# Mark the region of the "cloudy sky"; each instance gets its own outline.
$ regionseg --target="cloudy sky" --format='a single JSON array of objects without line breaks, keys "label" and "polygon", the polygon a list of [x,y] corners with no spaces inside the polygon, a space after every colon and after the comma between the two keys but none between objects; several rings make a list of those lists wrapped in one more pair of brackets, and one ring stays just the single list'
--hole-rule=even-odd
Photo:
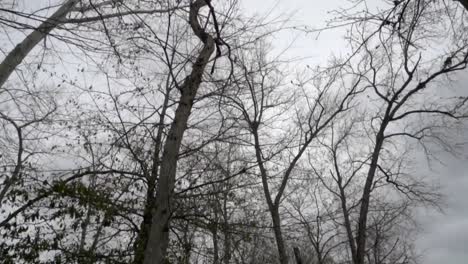
[{"label": "cloudy sky", "polygon": [[[439,182],[446,197],[443,214],[439,212],[420,212],[419,220],[423,231],[417,239],[417,249],[423,253],[421,263],[428,264],[464,264],[468,263],[468,150],[465,146],[462,157],[456,158],[448,155],[440,157],[445,164],[436,164],[429,170],[425,163],[421,162],[420,166],[429,179]],[[311,28],[320,28],[325,26],[326,20],[329,16],[328,11],[339,8],[349,3],[344,0],[313,1],[309,0],[242,0],[246,12],[263,14],[271,11],[271,16],[282,15],[286,16],[291,15],[291,24],[307,25]],[[306,36],[300,33],[283,32],[277,36],[275,43],[279,47],[284,47],[294,41],[292,48],[288,51],[289,56],[308,57],[307,63],[316,64],[326,61],[329,54],[339,52],[343,44],[342,35],[344,31],[342,30],[325,31],[320,34],[310,34]],[[468,82],[468,70],[457,76],[457,81],[452,89],[459,90],[464,89],[468,97],[468,89],[464,88]],[[455,135],[468,142],[468,132],[463,135]],[[369,0],[374,3],[383,0]]]},{"label": "cloudy sky", "polygon": [[[461,156],[457,158],[450,155],[444,155],[439,157],[444,164],[433,164],[428,168],[427,163],[422,158],[419,166],[428,179],[440,184],[442,192],[445,196],[444,213],[424,210],[418,213],[422,231],[420,235],[416,238],[418,251],[421,252],[421,263],[428,264],[468,264],[468,145],[461,152]],[[262,13],[272,11],[272,15],[292,15],[292,24],[306,25],[312,28],[320,28],[326,25],[326,19],[331,17],[328,11],[349,5],[346,0],[329,0],[325,1],[293,0],[282,1],[274,0],[255,0],[253,1],[243,1],[246,11],[254,13]],[[344,30],[321,31],[320,35],[313,34],[304,37],[303,34],[281,33],[276,44],[287,45],[294,41],[292,48],[289,52],[290,56],[308,57],[307,63],[320,63],[326,61],[329,54],[334,53],[339,53],[343,43],[342,35]],[[468,97],[468,91],[465,87],[468,82],[468,71],[466,70],[454,79],[458,79],[452,86],[437,90],[442,93],[447,92],[461,91]],[[468,130],[454,135],[462,141],[468,142]],[[370,4],[378,4],[381,0],[369,0]]]},{"label": "cloudy sky", "polygon": [[[417,241],[418,248],[423,251],[424,264],[465,264],[468,260],[468,151],[468,146],[465,146],[460,152],[461,155],[457,158],[450,155],[444,155],[440,157],[444,164],[437,164],[430,170],[425,166],[428,176],[434,179],[440,183],[445,198],[444,213],[430,212],[423,212],[419,218],[423,228],[423,231]],[[462,91],[464,95],[468,95],[468,91],[465,86],[468,81],[468,71],[458,74],[457,80],[453,85],[452,90],[458,90]],[[468,131],[466,130],[455,135],[461,141],[468,142]],[[421,166],[426,165],[422,161]]]}]

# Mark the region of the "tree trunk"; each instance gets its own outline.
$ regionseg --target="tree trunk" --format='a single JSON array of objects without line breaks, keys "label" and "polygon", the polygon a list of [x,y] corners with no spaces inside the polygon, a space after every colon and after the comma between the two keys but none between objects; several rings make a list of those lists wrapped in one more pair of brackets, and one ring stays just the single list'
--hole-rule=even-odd
[{"label": "tree trunk", "polygon": [[273,226],[274,233],[278,250],[279,258],[281,264],[287,264],[288,262],[284,241],[282,236],[280,216],[279,215],[279,199],[275,199],[275,202],[273,202],[269,188],[268,183],[268,178],[267,171],[263,164],[263,161],[261,156],[260,141],[259,143],[258,131],[255,126],[252,130],[254,136],[255,146],[255,150],[257,162],[260,170],[262,182],[264,193],[270,213],[272,218]]},{"label": "tree trunk", "polygon": [[294,247],[294,253],[296,261],[296,264],[303,264],[303,262],[301,256],[300,251],[298,247]]},{"label": "tree trunk", "polygon": [[160,166],[160,153],[164,128],[164,123],[168,106],[170,89],[168,85],[166,89],[165,97],[162,109],[159,118],[159,124],[156,138],[154,140],[154,150],[152,160],[152,166],[150,174],[146,176],[147,180],[147,188],[145,205],[143,219],[134,245],[135,255],[133,262],[133,264],[142,264],[144,259],[144,254],[147,243],[148,235],[150,230],[153,217],[153,212],[155,204],[155,192]]},{"label": "tree trunk", "polygon": [[231,243],[230,238],[231,240],[230,234],[228,217],[227,206],[227,199],[228,199],[227,195],[228,191],[225,191],[223,195],[224,195],[223,199],[223,218],[224,222],[223,223],[224,243],[224,255],[223,260],[224,258],[224,264],[228,264],[230,263],[231,255]]},{"label": "tree trunk", "polygon": [[[213,264],[219,264],[219,252],[218,233],[218,226],[217,228],[218,223],[213,221],[212,226],[213,224],[212,228],[211,233],[212,231],[213,249]],[[216,219],[215,221],[217,221]]]},{"label": "tree trunk", "polygon": [[191,4],[190,9],[189,22],[192,29],[197,36],[204,44],[202,49],[198,56],[190,74],[185,80],[181,88],[181,95],[179,103],[165,143],[161,163],[159,182],[155,202],[155,208],[144,256],[143,264],[161,264],[165,262],[166,253],[169,242],[169,230],[172,200],[172,193],[174,188],[177,165],[177,160],[183,135],[186,129],[189,116],[190,116],[193,102],[201,82],[204,71],[214,50],[214,41],[212,37],[203,30],[198,21],[198,14],[200,9],[207,4],[204,0],[198,0]]},{"label": "tree trunk", "polygon": [[378,164],[379,157],[381,148],[383,144],[384,138],[384,132],[387,125],[388,124],[386,120],[384,120],[376,137],[376,144],[374,148],[371,161],[361,200],[361,204],[359,217],[358,224],[358,232],[356,242],[357,246],[355,264],[364,264],[365,256],[367,225],[367,221],[370,198],[373,182]]},{"label": "tree trunk", "polygon": [[341,206],[343,213],[344,223],[348,240],[348,242],[350,249],[352,257],[353,263],[357,263],[356,252],[357,252],[356,248],[355,239],[353,235],[350,217],[349,215],[349,211],[347,205],[347,201],[345,191],[343,186],[342,185],[341,178],[338,179],[340,179],[338,183],[340,192],[340,196]]},{"label": "tree trunk", "polygon": [[279,209],[276,205],[274,207],[270,209],[271,214],[273,223],[273,227],[279,255],[279,259],[281,264],[286,264],[288,263],[288,259],[284,242],[282,234],[280,218],[279,213]]},{"label": "tree trunk", "polygon": [[63,21],[66,16],[73,8],[78,1],[79,0],[68,0],[51,16],[47,20],[42,23],[35,29],[20,43],[7,55],[0,65],[0,89],[8,79],[12,73],[23,60],[36,45],[41,41],[55,28]]}]

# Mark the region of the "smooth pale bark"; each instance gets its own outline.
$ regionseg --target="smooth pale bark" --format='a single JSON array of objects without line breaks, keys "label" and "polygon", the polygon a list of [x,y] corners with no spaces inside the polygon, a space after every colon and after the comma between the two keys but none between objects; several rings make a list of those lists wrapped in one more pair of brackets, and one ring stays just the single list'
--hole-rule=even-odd
[{"label": "smooth pale bark", "polygon": [[155,208],[148,239],[144,255],[144,264],[161,264],[166,262],[166,256],[169,240],[169,232],[172,198],[175,180],[177,165],[177,160],[182,140],[192,108],[195,97],[202,80],[202,76],[212,54],[213,54],[215,47],[214,39],[202,29],[198,20],[198,14],[200,9],[207,4],[204,0],[198,0],[190,5],[189,22],[191,27],[196,36],[203,42],[203,47],[198,56],[190,74],[185,80],[180,89],[181,93],[180,100],[175,113],[174,119],[169,130],[162,155],[160,173],[155,203]]},{"label": "smooth pale bark", "polygon": [[73,8],[78,1],[79,0],[68,0],[51,16],[47,20],[42,23],[35,29],[20,43],[7,55],[0,65],[0,89],[8,79],[12,73],[17,67],[24,59],[35,46],[41,41],[55,28],[64,20],[66,16]]},{"label": "smooth pale bark", "polygon": [[124,12],[110,14],[106,14],[98,16],[70,19],[66,19],[66,16],[71,12],[75,11],[84,12],[92,10],[108,4],[112,4],[114,1],[106,1],[99,4],[89,6],[77,9],[75,6],[81,0],[67,0],[64,4],[47,19],[31,32],[21,43],[17,44],[13,50],[7,55],[0,65],[0,89],[9,78],[12,73],[36,45],[40,42],[53,30],[58,26],[62,24],[76,24],[93,22],[113,18],[136,14],[150,14],[170,12],[180,7],[165,9],[141,10],[132,10]]}]

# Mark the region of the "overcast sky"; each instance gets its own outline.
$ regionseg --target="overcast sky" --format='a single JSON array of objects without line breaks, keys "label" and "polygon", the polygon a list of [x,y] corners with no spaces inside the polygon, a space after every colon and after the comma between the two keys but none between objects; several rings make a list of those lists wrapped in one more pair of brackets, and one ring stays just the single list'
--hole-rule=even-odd
[{"label": "overcast sky", "polygon": [[[438,180],[442,188],[446,201],[443,214],[434,212],[421,214],[420,221],[424,230],[418,239],[417,245],[422,252],[423,249],[423,264],[464,264],[468,263],[468,156],[468,146],[464,146],[462,151],[460,157],[456,158],[450,155],[440,155],[444,164],[434,165],[432,172],[425,166],[428,172],[428,176]],[[443,87],[439,92],[445,92],[444,89],[461,91],[466,96],[468,96],[468,89],[465,88],[468,81],[468,71],[465,71],[458,74],[456,83],[451,87]],[[468,142],[468,130],[466,130],[456,135],[460,141]],[[426,165],[422,161],[421,166]]]},{"label": "overcast sky", "polygon": [[[457,158],[447,155],[439,156],[444,164],[432,164],[432,169],[428,168],[427,164],[422,158],[419,165],[428,179],[432,179],[440,184],[443,193],[446,197],[444,208],[444,213],[423,211],[418,218],[421,224],[422,232],[416,240],[417,249],[422,255],[421,263],[428,264],[468,264],[468,146],[461,152],[465,154]],[[263,13],[273,9],[273,14],[293,14],[293,23],[307,25],[313,28],[319,28],[325,26],[326,19],[330,17],[328,11],[342,7],[350,2],[342,0],[312,1],[308,0],[255,0],[251,1],[242,1],[247,13]],[[343,45],[343,30],[323,31],[317,39],[317,34],[305,37],[300,34],[282,33],[275,44],[286,45],[295,40],[293,47],[289,52],[290,56],[309,57],[308,63],[315,63],[325,62],[329,54],[339,52]],[[468,90],[465,85],[468,81],[468,70],[458,75],[458,81],[451,87],[437,90],[442,93],[455,90],[461,91],[468,97]],[[468,142],[468,129],[462,134],[454,135]],[[371,4],[380,2],[384,0],[370,0]]]},{"label": "overcast sky", "polygon": [[[468,147],[464,147],[464,155],[456,159],[448,155],[441,157],[446,165],[435,165],[430,171],[422,161],[420,166],[424,168],[427,177],[439,182],[446,197],[445,213],[428,212],[422,213],[419,218],[423,231],[417,239],[418,250],[424,254],[421,263],[428,264],[468,264],[468,156]],[[272,16],[282,14],[286,15],[291,14],[293,24],[310,26],[312,28],[319,28],[325,26],[325,21],[329,17],[327,11],[341,7],[347,2],[343,0],[330,0],[322,1],[300,0],[241,0],[247,13],[264,13],[272,10]],[[317,39],[317,34],[311,34],[307,36],[297,33],[286,32],[279,34],[275,42],[279,49],[289,44],[294,40],[294,44],[288,54],[289,56],[308,57],[308,63],[318,63],[326,61],[330,53],[339,52],[344,43],[342,38],[343,30],[323,31]],[[465,87],[468,82],[468,70],[459,75],[459,81],[455,84],[453,89],[464,89],[468,97],[468,91]],[[466,129],[464,135],[457,135],[468,141],[468,134]],[[383,0],[373,0],[377,2]],[[37,0],[28,0],[32,2]]]}]

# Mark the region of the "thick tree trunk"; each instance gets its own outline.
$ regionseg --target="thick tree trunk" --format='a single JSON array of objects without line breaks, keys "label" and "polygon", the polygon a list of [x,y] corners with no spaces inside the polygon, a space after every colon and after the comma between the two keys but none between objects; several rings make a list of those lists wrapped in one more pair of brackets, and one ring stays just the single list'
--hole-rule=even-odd
[{"label": "thick tree trunk", "polygon": [[153,219],[153,210],[155,205],[154,190],[154,185],[150,183],[147,190],[145,205],[142,223],[140,225],[140,229],[134,245],[135,254],[134,257],[133,264],[142,264],[144,260],[144,256],[150,231]]},{"label": "thick tree trunk", "polygon": [[274,207],[270,209],[270,212],[272,217],[273,227],[279,255],[279,259],[281,264],[286,264],[288,263],[288,259],[285,245],[282,234],[280,217],[279,214],[279,209],[276,205]]},{"label": "thick tree trunk", "polygon": [[358,224],[358,232],[356,242],[357,246],[355,259],[354,260],[355,264],[364,264],[366,252],[367,227],[367,223],[368,213],[373,182],[377,168],[379,159],[380,151],[382,147],[384,139],[384,132],[387,125],[388,124],[386,120],[384,120],[378,133],[376,137],[376,144],[374,148],[369,169],[364,188],[363,193],[361,200],[361,204],[359,217]]},{"label": "thick tree trunk", "polygon": [[160,174],[155,202],[155,208],[144,256],[143,264],[161,264],[165,262],[166,253],[169,241],[169,230],[172,200],[172,193],[174,188],[177,165],[177,160],[183,136],[187,126],[188,119],[191,113],[193,102],[201,82],[204,71],[214,50],[214,41],[212,37],[203,30],[198,21],[198,15],[200,8],[206,5],[205,0],[198,0],[191,4],[189,22],[194,32],[204,45],[193,66],[191,74],[188,76],[181,87],[181,95],[179,103],[165,143],[161,163]]},{"label": "thick tree trunk", "polygon": [[23,60],[36,45],[41,41],[55,28],[62,22],[68,13],[72,10],[75,5],[80,0],[68,0],[50,17],[42,23],[35,29],[20,43],[7,55],[0,65],[0,89],[8,79],[12,73]]}]

